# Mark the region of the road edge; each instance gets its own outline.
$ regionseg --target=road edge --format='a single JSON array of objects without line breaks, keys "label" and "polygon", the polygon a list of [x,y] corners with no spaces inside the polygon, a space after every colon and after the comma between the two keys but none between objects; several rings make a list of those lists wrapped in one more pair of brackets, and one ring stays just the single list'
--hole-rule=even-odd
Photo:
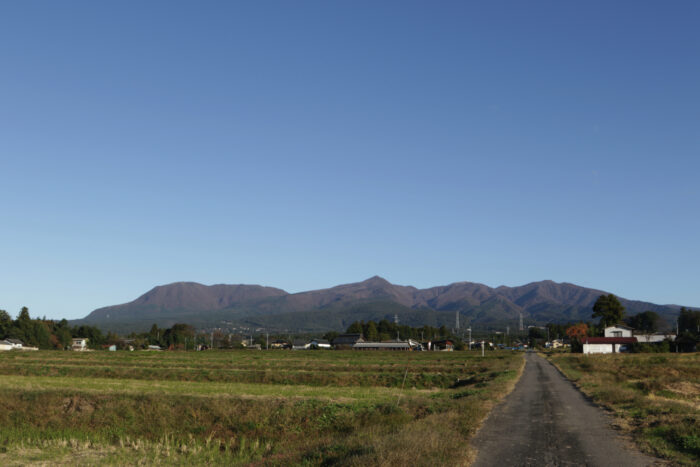
[{"label": "road edge", "polygon": [[467,466],[471,466],[476,460],[478,456],[478,448],[473,443],[473,441],[477,436],[486,421],[497,407],[504,403],[505,399],[512,393],[523,374],[526,363],[525,352],[521,353],[521,364],[517,371],[516,377],[509,381],[506,386],[506,391],[500,398],[495,401],[490,402],[490,406],[486,414],[478,423],[474,431],[468,439],[470,455],[468,461]]}]

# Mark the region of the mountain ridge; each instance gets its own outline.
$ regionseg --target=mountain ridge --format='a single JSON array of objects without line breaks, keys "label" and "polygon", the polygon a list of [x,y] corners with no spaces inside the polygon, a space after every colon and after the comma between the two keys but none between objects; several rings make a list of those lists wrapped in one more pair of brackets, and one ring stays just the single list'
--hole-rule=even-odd
[{"label": "mountain ridge", "polygon": [[[493,288],[480,283],[464,281],[422,289],[413,286],[395,285],[378,275],[362,281],[321,289],[291,293],[278,288],[245,284],[223,284],[205,285],[195,282],[178,282],[157,286],[130,302],[96,309],[84,318],[72,323],[96,325],[105,329],[143,328],[152,324],[171,325],[175,322],[189,322],[201,327],[261,327],[274,330],[329,330],[357,319],[387,319],[399,314],[405,324],[420,325],[429,323],[452,324],[458,312],[463,325],[487,327],[517,322],[521,313],[528,324],[590,320],[593,304],[598,297],[609,292],[583,287],[570,283],[545,280],[512,287],[503,285]],[[649,310],[658,312],[669,324],[680,307],[673,305],[660,305],[619,297],[629,315]]]}]

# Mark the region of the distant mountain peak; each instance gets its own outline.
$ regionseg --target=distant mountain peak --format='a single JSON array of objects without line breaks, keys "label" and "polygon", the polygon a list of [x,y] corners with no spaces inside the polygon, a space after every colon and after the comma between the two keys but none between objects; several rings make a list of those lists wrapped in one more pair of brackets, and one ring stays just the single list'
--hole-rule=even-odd
[{"label": "distant mountain peak", "polygon": [[369,284],[373,284],[392,285],[391,283],[382,277],[377,275],[375,275],[363,281],[362,282],[362,283]]}]

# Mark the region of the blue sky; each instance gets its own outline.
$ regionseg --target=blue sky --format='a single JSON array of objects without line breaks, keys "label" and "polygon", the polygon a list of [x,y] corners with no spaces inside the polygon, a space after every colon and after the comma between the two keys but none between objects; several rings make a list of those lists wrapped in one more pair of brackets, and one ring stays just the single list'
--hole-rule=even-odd
[{"label": "blue sky", "polygon": [[184,280],[206,283],[258,283],[294,292],[358,281],[377,274],[395,283],[425,287],[463,281],[509,286],[547,279],[602,289],[633,299],[700,307],[700,4],[694,1],[328,2],[21,1],[0,4],[0,307],[15,315],[26,304],[33,316],[79,318],[98,307],[130,301],[154,286]]}]

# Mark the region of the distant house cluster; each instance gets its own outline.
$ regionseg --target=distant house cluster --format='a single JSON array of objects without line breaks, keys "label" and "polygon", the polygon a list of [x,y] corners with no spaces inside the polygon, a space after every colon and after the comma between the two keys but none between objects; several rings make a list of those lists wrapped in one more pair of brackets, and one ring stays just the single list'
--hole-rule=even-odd
[{"label": "distant house cluster", "polygon": [[24,345],[22,341],[18,339],[8,338],[10,339],[0,340],[0,351],[20,350],[21,351],[34,351],[38,350],[38,347],[28,346]]},{"label": "distant house cluster", "polygon": [[276,340],[270,344],[270,348],[275,349],[310,350],[327,350],[331,349],[342,350],[360,350],[364,351],[373,350],[398,351],[450,351],[454,350],[454,345],[452,341],[448,340],[444,340],[420,342],[412,339],[404,340],[394,340],[378,342],[367,341],[360,333],[341,334],[330,341],[316,338],[305,340],[295,340],[291,342],[280,340]]},{"label": "distant house cluster", "polygon": [[583,349],[583,354],[596,354],[600,353],[604,354],[625,352],[629,350],[632,345],[638,343],[659,343],[665,340],[671,341],[675,340],[676,335],[659,333],[651,334],[635,334],[633,328],[623,325],[605,327],[604,333],[604,337],[586,337],[582,339]]}]

